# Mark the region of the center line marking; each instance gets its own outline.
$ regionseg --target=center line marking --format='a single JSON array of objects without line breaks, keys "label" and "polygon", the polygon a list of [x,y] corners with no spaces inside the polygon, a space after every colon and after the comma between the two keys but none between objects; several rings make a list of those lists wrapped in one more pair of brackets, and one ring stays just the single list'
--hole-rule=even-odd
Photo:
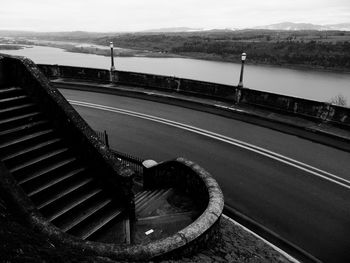
[{"label": "center line marking", "polygon": [[320,169],[285,156],[263,148],[232,138],[196,127],[189,125],[169,120],[162,118],[141,113],[122,109],[103,105],[80,101],[72,100],[68,100],[71,104],[85,107],[108,111],[131,116],[156,122],[192,132],[239,147],[259,154],[278,161],[294,167],[319,177],[337,184],[346,188],[350,190],[350,181]]}]

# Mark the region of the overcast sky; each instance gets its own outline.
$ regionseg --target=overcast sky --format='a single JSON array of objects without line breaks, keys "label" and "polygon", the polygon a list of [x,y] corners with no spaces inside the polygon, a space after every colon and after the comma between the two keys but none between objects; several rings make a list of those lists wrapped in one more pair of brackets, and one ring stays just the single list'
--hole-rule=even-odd
[{"label": "overcast sky", "polygon": [[328,24],[350,22],[350,0],[0,0],[0,29],[32,30],[37,31],[72,31],[76,30],[93,31],[134,31],[158,28],[175,27],[216,28],[243,28],[289,21],[319,24]]}]

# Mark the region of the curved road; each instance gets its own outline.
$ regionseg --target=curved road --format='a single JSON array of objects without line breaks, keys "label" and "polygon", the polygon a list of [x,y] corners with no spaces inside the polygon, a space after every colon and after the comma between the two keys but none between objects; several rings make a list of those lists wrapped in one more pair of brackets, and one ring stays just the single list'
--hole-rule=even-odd
[{"label": "curved road", "polygon": [[[74,107],[95,130],[107,130],[112,148],[137,156],[158,161],[166,160],[179,156],[183,156],[196,162],[214,175],[224,192],[225,203],[256,221],[325,262],[350,262],[350,153],[262,127],[206,113],[150,101],[110,95],[61,89],[67,99],[103,105],[145,114],[200,128],[202,132],[196,132],[148,119],[122,114],[114,111],[91,108],[88,104]],[[257,145],[265,150],[254,150]],[[245,142],[254,146],[243,147]],[[277,154],[285,156],[276,158]]]}]

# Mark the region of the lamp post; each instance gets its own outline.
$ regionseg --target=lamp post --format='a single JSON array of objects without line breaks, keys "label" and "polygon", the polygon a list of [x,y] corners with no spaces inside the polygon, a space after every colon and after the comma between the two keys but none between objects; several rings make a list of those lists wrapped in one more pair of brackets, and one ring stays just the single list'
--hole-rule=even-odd
[{"label": "lamp post", "polygon": [[113,47],[113,42],[110,42],[111,56],[111,71],[115,70],[114,63],[114,56],[113,49],[114,45]]},{"label": "lamp post", "polygon": [[113,71],[115,70],[114,63],[114,56],[113,49],[114,45],[113,47],[113,42],[110,42],[110,46],[111,52],[110,51],[111,57],[111,61],[110,76],[110,80],[112,83],[113,79]]},{"label": "lamp post", "polygon": [[240,88],[244,87],[243,86],[243,79],[244,65],[245,59],[246,61],[246,55],[247,57],[246,53],[242,53],[241,58],[241,67],[240,78],[238,86]]}]

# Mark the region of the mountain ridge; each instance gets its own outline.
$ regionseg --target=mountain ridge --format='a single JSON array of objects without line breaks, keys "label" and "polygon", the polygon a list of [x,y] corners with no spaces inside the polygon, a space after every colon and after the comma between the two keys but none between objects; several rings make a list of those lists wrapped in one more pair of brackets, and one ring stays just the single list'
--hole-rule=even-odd
[{"label": "mountain ridge", "polygon": [[309,23],[302,23],[284,22],[280,22],[282,23],[278,23],[261,26],[257,26],[252,28],[253,29],[260,29],[281,30],[287,30],[291,31],[304,30],[312,30],[323,31],[327,30],[346,31],[350,31],[350,23],[345,23],[331,24],[321,25]]},{"label": "mountain ridge", "polygon": [[113,32],[97,32],[76,30],[68,31],[62,31],[40,32],[35,31],[31,30],[12,30],[0,29],[0,36],[10,36],[14,37],[19,36],[23,36],[48,35],[52,35],[59,34],[68,36],[72,35],[77,36],[88,36],[91,34],[95,35],[112,34],[135,33],[178,33],[212,31],[228,31],[251,30],[262,30],[260,29],[271,30],[296,31],[301,30],[330,31],[350,31],[350,23],[345,23],[331,24],[321,25],[309,23],[302,23],[284,22],[272,24],[252,27],[240,28],[236,27],[216,28],[203,28],[181,27],[177,27],[157,28],[145,30],[135,31],[129,31],[121,32],[117,31]]}]

